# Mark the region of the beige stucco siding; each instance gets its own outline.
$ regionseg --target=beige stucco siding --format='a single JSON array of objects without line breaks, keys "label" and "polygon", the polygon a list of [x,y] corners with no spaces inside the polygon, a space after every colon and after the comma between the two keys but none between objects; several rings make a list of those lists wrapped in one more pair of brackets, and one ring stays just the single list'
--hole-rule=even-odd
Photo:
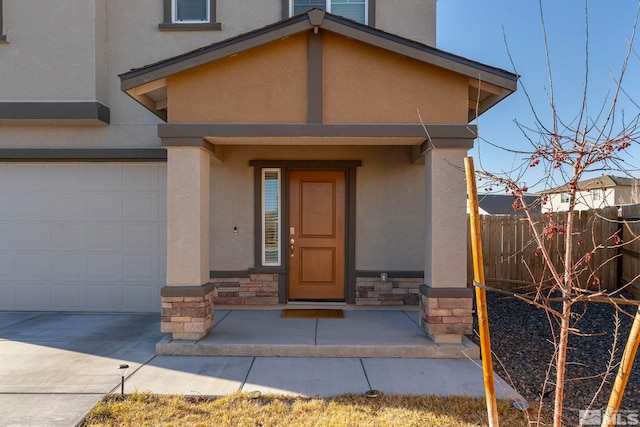
[{"label": "beige stucco siding", "polygon": [[96,99],[96,40],[101,34],[96,33],[96,0],[60,0],[53,2],[37,0],[3,1],[5,9],[4,13],[5,27],[10,43],[0,46],[0,62],[2,66],[0,82],[0,99],[18,100],[51,99],[77,100],[82,99]]},{"label": "beige stucco siding", "polygon": [[431,46],[436,46],[436,0],[380,0],[376,2],[376,27],[384,31],[418,41]]},{"label": "beige stucco siding", "polygon": [[[225,163],[212,162],[211,189],[211,269],[216,270],[243,270],[254,266],[254,169],[247,164],[253,159],[304,160],[362,160],[362,165],[356,171],[356,270],[406,270],[421,271],[424,267],[424,165],[412,163],[410,147],[391,147],[369,146],[358,147],[244,146],[224,148]],[[239,231],[234,237],[233,227]]]},{"label": "beige stucco siding", "polygon": [[170,77],[168,81],[169,122],[176,123],[211,122],[228,122],[289,123],[307,121],[307,34],[300,34],[295,36],[274,42]]},{"label": "beige stucco siding", "polygon": [[425,123],[467,123],[468,79],[413,59],[340,36],[324,32],[323,36],[324,48],[323,52],[324,72],[324,120],[328,123],[414,123],[419,122],[418,109]]}]

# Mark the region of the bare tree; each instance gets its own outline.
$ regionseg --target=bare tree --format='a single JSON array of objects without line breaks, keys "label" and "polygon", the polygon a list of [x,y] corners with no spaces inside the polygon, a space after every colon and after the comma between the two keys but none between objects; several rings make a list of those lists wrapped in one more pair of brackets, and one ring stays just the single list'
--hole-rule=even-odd
[{"label": "bare tree", "polygon": [[[590,248],[578,255],[575,246],[585,244],[585,231],[576,227],[574,220],[576,216],[576,202],[580,195],[578,184],[588,173],[612,171],[631,176],[635,169],[629,162],[626,154],[630,147],[638,144],[640,133],[640,114],[636,113],[627,118],[619,109],[620,97],[629,95],[624,91],[625,74],[631,57],[640,8],[636,12],[635,20],[628,43],[629,47],[615,78],[610,96],[598,104],[595,115],[589,110],[589,23],[588,4],[585,0],[586,35],[585,40],[585,71],[581,103],[575,116],[567,118],[560,116],[556,99],[545,17],[541,0],[538,1],[547,62],[548,86],[547,90],[548,110],[535,107],[527,87],[522,88],[532,110],[533,124],[529,125],[520,120],[515,121],[529,147],[521,150],[507,149],[523,161],[509,172],[493,172],[480,169],[478,173],[485,189],[489,191],[499,189],[514,196],[514,209],[523,211],[532,232],[532,242],[545,265],[546,274],[538,277],[532,274],[531,282],[537,284],[534,294],[520,296],[546,311],[557,328],[555,339],[555,351],[549,373],[555,386],[553,404],[554,427],[562,425],[569,335],[576,332],[574,325],[576,304],[595,301],[615,304],[622,301],[618,296],[619,289],[607,289],[598,282],[597,270],[603,266],[590,266],[594,253],[605,248],[618,247],[625,244],[617,233],[600,242],[593,242]],[[536,184],[548,189],[566,183],[568,203],[566,222],[559,224],[551,213],[541,217],[532,214],[534,206],[527,203],[525,196],[530,189],[523,183],[530,170],[541,170],[543,178]],[[558,263],[552,253],[554,249],[562,252],[562,258]],[[548,204],[548,196],[544,195],[535,203]],[[613,369],[613,361],[606,368]],[[512,58],[512,66],[517,70]]]}]

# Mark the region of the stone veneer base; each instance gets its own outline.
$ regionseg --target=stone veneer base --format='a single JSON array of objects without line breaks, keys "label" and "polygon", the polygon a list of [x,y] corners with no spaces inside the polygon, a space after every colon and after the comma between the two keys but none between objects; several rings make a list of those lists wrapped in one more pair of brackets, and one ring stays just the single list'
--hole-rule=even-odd
[{"label": "stone veneer base", "polygon": [[469,288],[431,288],[422,284],[419,289],[420,293],[420,325],[435,342],[443,342],[452,343],[461,342],[463,335],[470,335],[473,331],[473,318],[472,314],[473,302],[473,290]]},{"label": "stone veneer base", "polygon": [[[211,283],[214,288],[214,298],[215,304],[236,306],[241,305],[275,305],[279,303],[279,286],[280,274],[250,274],[246,277],[220,278],[212,278]],[[388,282],[382,283],[378,277],[357,277],[356,282],[356,296],[355,305],[362,306],[417,306],[419,302],[419,287],[425,281],[421,278],[413,278],[389,277]]]},{"label": "stone veneer base", "polygon": [[207,284],[200,286],[168,286],[161,289],[162,306],[161,311],[161,332],[167,332],[172,334],[173,339],[180,340],[197,340],[204,337],[212,327],[214,323],[213,309],[214,305],[214,290],[212,284]]}]

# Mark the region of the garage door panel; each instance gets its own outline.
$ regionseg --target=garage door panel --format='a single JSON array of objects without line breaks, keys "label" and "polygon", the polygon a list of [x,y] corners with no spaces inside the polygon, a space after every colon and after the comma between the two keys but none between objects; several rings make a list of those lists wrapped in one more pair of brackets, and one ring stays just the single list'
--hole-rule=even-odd
[{"label": "garage door panel", "polygon": [[156,232],[157,227],[155,224],[139,223],[134,224],[124,224],[123,229],[123,249],[129,251],[136,251],[140,250],[145,251],[154,251],[159,245]]},{"label": "garage door panel", "polygon": [[52,259],[51,278],[55,280],[63,279],[72,280],[84,281],[88,278],[87,255],[85,254],[53,254]]},{"label": "garage door panel", "polygon": [[52,308],[59,310],[81,310],[84,308],[86,299],[86,286],[79,284],[52,284],[51,289]]},{"label": "garage door panel", "polygon": [[108,192],[104,193],[87,194],[87,205],[86,207],[87,217],[92,218],[95,220],[115,220],[121,218],[121,199],[119,193],[113,193]]},{"label": "garage door panel", "polygon": [[39,219],[44,217],[49,213],[50,205],[50,194],[45,192],[27,192],[23,193],[17,192],[13,194],[14,202],[14,212],[15,216],[24,220],[29,219]]},{"label": "garage door panel", "polygon": [[130,193],[122,195],[122,214],[128,221],[135,220],[141,220],[156,219],[159,217],[158,212],[158,197],[154,194],[146,194]]},{"label": "garage door panel", "polygon": [[119,297],[121,288],[122,287],[110,284],[104,284],[100,285],[91,285],[87,286],[87,309],[93,311],[115,311],[122,306],[122,298]]},{"label": "garage door panel", "polygon": [[22,250],[29,249],[38,250],[49,249],[51,245],[50,238],[50,225],[47,223],[18,223],[6,224],[11,228],[12,240],[7,242],[9,246],[8,250],[12,248]]},{"label": "garage door panel", "polygon": [[28,284],[24,283],[15,285],[15,309],[22,310],[44,310],[51,309],[50,288],[48,284]]},{"label": "garage door panel", "polygon": [[104,253],[102,254],[88,254],[87,258],[88,270],[88,279],[92,281],[122,281],[122,255],[118,254],[108,254]]},{"label": "garage door panel", "polygon": [[38,164],[8,164],[7,177],[8,183],[7,190],[12,191],[40,191],[48,181],[47,173],[47,169]]},{"label": "garage door panel", "polygon": [[86,217],[86,201],[85,194],[69,193],[52,193],[50,202],[49,215],[51,219],[68,220],[74,219],[75,220],[81,220]]},{"label": "garage door panel", "polygon": [[[0,310],[27,310],[160,311],[160,288],[165,284],[166,262],[166,165],[146,163],[64,163],[20,164],[0,163],[0,298]],[[124,294],[132,296],[125,302]]]},{"label": "garage door panel", "polygon": [[0,284],[0,310],[13,310],[16,308],[15,299],[15,284]]},{"label": "garage door panel", "polygon": [[0,219],[9,219],[13,217],[13,198],[9,193],[3,192],[0,188]]},{"label": "garage door panel", "polygon": [[15,273],[14,280],[18,281],[22,278],[27,279],[36,279],[47,280],[49,277],[51,269],[50,254],[46,253],[17,253],[15,257]]},{"label": "garage door panel", "polygon": [[159,170],[156,168],[142,168],[124,164],[122,168],[122,182],[124,187],[131,191],[149,191],[150,189],[159,190]]},{"label": "garage door panel", "polygon": [[157,289],[151,286],[136,286],[131,285],[123,287],[123,305],[125,309],[133,309],[137,307],[147,308],[147,311],[151,309],[153,305],[160,304],[160,294]]},{"label": "garage door panel", "polygon": [[86,238],[85,224],[55,223],[51,224],[51,225],[51,248],[55,250],[76,251],[84,249]]},{"label": "garage door panel", "polygon": [[77,190],[84,190],[86,183],[86,166],[83,164],[51,164],[44,170],[47,170],[47,186],[52,189]]},{"label": "garage door panel", "polygon": [[117,251],[121,247],[122,241],[122,224],[116,223],[92,223],[87,225],[87,249],[92,250],[98,250]]},{"label": "garage door panel", "polygon": [[145,255],[127,254],[123,256],[123,276],[124,280],[129,282],[136,281],[151,281],[155,279],[154,274],[154,257],[150,255]]}]

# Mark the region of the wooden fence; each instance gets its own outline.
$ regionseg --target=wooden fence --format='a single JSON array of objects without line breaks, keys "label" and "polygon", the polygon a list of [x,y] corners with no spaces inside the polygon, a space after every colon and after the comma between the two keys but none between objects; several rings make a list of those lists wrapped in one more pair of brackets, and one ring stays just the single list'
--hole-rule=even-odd
[{"label": "wooden fence", "polygon": [[[638,276],[640,272],[640,240],[632,237],[640,235],[640,223],[636,220],[640,215],[640,204],[624,208],[620,219],[617,207],[594,211],[580,211],[575,213],[572,256],[575,262],[582,259],[582,267],[577,279],[581,287],[592,289],[613,289],[624,283],[633,282],[636,292],[640,291]],[[526,218],[509,216],[480,216],[485,274],[487,285],[501,289],[520,290],[533,289],[525,283],[550,283],[551,271],[544,261],[539,248],[533,237],[533,230]],[[567,219],[567,212],[540,214],[534,217],[535,229],[544,236],[544,245],[549,250],[555,266],[562,272],[564,248],[564,229]],[[470,283],[473,269],[471,254],[469,254]],[[620,248],[618,237],[626,244]],[[545,229],[550,232],[545,236]]]}]

